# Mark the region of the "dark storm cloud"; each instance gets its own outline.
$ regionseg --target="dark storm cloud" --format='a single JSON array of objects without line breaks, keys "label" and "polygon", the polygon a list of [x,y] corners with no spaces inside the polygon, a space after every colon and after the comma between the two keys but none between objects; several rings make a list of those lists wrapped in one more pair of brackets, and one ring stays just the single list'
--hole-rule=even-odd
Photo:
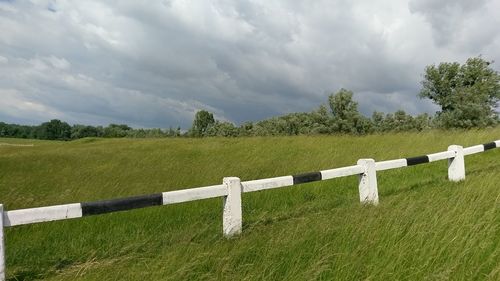
[{"label": "dark storm cloud", "polygon": [[483,54],[488,60],[500,57],[498,21],[492,11],[500,5],[493,1],[413,1],[407,2],[395,0],[358,2],[344,1],[181,1],[171,0],[142,3],[135,1],[104,2],[100,1],[57,1],[0,2],[0,118],[4,121],[32,123],[58,118],[74,123],[106,124],[111,122],[126,123],[139,127],[189,126],[195,112],[200,109],[212,110],[218,118],[235,122],[260,119],[294,111],[310,111],[326,101],[328,95],[342,87],[353,90],[363,112],[369,116],[373,110],[393,111],[401,108],[411,113],[432,112],[437,109],[430,102],[417,99],[422,71],[426,65],[443,61],[462,61],[472,55]]},{"label": "dark storm cloud", "polygon": [[498,16],[498,12],[500,5],[499,1],[477,0],[446,0],[442,1],[428,0],[411,0],[409,4],[410,12],[423,15],[432,27],[434,40],[438,46],[450,46],[465,51],[480,52],[486,47],[497,41],[500,33],[497,27],[500,22]]}]

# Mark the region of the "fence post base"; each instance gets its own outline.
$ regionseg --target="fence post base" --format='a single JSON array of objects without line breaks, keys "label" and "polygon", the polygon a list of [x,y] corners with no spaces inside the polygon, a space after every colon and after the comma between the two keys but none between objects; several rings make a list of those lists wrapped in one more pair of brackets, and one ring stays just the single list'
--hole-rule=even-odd
[{"label": "fence post base", "polygon": [[6,276],[6,272],[5,267],[6,266],[5,259],[5,252],[4,231],[4,215],[3,206],[4,205],[0,204],[0,281],[5,281]]},{"label": "fence post base", "polygon": [[227,177],[223,179],[223,184],[227,187],[228,195],[224,197],[223,222],[223,235],[227,238],[232,237],[241,233],[242,229],[242,217],[241,194],[242,188],[240,179],[236,177]]},{"label": "fence post base", "polygon": [[375,161],[374,159],[359,159],[357,164],[364,167],[364,173],[359,175],[359,188],[360,202],[364,204],[378,205],[379,200],[378,195],[377,180],[376,176]]},{"label": "fence post base", "polygon": [[463,147],[458,145],[451,145],[448,147],[448,151],[454,151],[455,153],[455,157],[451,158],[448,159],[448,180],[456,182],[461,181],[465,179],[465,167],[464,158]]}]

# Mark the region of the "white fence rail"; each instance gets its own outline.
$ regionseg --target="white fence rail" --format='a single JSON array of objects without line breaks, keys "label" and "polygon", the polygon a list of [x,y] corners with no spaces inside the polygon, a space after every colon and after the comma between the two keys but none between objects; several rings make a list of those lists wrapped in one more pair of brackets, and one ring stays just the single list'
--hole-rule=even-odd
[{"label": "white fence rail", "polygon": [[500,140],[488,143],[464,148],[457,145],[450,145],[446,151],[415,157],[376,162],[372,159],[359,159],[356,165],[302,174],[247,181],[241,182],[239,178],[233,177],[223,178],[223,184],[196,188],[172,191],[154,194],[92,202],[76,203],[34,208],[5,211],[0,203],[0,281],[5,281],[5,258],[4,227],[8,227],[52,221],[70,219],[91,215],[95,215],[161,205],[166,205],[211,198],[224,197],[223,212],[223,235],[228,238],[242,232],[242,220],[241,193],[251,192],[290,186],[310,182],[330,179],[355,175],[359,175],[359,193],[361,203],[377,205],[379,201],[376,172],[448,159],[448,178],[452,181],[460,181],[465,179],[465,171],[464,156],[482,152],[491,149],[500,147]]}]

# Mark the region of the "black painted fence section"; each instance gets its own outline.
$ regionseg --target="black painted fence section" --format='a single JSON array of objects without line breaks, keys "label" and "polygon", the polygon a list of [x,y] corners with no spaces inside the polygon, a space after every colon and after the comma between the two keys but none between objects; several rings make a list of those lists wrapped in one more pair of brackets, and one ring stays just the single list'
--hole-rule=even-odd
[{"label": "black painted fence section", "polygon": [[83,216],[94,215],[114,212],[118,211],[122,211],[147,207],[152,206],[162,205],[163,198],[161,193],[156,194],[138,196],[116,199],[106,200],[93,202],[89,202],[81,203],[82,213]]},{"label": "black painted fence section", "polygon": [[310,173],[306,173],[297,175],[293,175],[293,184],[307,183],[308,182],[319,181],[323,178],[322,177],[320,172],[312,172]]},{"label": "black painted fence section", "polygon": [[496,148],[496,144],[495,142],[492,142],[484,144],[483,145],[485,151],[491,149]]},{"label": "black painted fence section", "polygon": [[419,164],[428,163],[429,161],[429,159],[427,155],[423,155],[425,156],[420,156],[408,158],[406,158],[407,164],[407,166],[410,166]]}]

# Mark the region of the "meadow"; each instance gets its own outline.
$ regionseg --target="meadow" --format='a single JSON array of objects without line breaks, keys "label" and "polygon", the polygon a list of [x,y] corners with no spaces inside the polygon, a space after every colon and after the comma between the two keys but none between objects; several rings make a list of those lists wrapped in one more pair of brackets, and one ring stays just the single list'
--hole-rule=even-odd
[{"label": "meadow", "polygon": [[[222,236],[222,199],[218,198],[166,206],[162,206],[70,220],[6,228],[7,280],[333,280],[500,280],[500,148],[466,157],[466,181],[455,183],[447,181],[447,162],[442,161],[393,170],[378,172],[379,206],[363,206],[359,202],[357,177],[353,176],[243,195],[243,234],[229,241]],[[0,201],[7,210],[114,198],[218,184],[227,176],[236,176],[246,180],[294,174],[353,165],[359,158],[373,158],[380,161],[444,151],[452,144],[470,146],[500,139],[500,128],[485,130],[461,131],[438,131],[360,136],[314,136],[231,138],[107,139],[89,138],[68,142],[10,139],[0,139],[4,143],[35,144],[31,147],[0,146]]]}]

